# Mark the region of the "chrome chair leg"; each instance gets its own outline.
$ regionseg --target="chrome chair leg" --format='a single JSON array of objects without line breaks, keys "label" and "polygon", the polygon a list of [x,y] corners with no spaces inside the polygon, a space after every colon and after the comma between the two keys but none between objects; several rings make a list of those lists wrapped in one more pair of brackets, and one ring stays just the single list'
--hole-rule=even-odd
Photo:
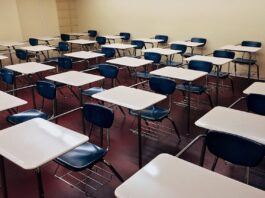
[{"label": "chrome chair leg", "polygon": [[102,161],[114,174],[121,182],[124,182],[124,180],[121,176],[116,170],[110,163],[103,159]]},{"label": "chrome chair leg", "polygon": [[218,161],[218,157],[215,157],[214,162],[211,168],[212,171],[215,171],[216,166]]},{"label": "chrome chair leg", "polygon": [[172,124],[174,128],[175,132],[177,135],[180,141],[181,141],[181,137],[179,132],[174,121],[169,117],[166,117],[166,119],[168,119]]}]

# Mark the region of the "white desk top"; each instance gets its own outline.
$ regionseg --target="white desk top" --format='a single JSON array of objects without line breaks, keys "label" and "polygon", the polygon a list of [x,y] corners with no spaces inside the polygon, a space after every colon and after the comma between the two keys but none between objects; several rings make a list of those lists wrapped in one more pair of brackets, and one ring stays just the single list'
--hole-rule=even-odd
[{"label": "white desk top", "polygon": [[105,56],[104,54],[92,52],[90,51],[86,52],[88,51],[80,51],[76,52],[64,54],[64,56],[67,56],[75,58],[84,59],[91,59]]},{"label": "white desk top", "polygon": [[9,47],[18,46],[23,45],[26,43],[14,41],[0,41],[0,46]]},{"label": "white desk top", "polygon": [[265,127],[265,116],[255,114],[228,108],[224,107],[216,107],[210,111],[194,123],[198,126],[206,129],[219,131],[233,134],[248,138],[255,141],[265,144],[265,135],[264,131]]},{"label": "white desk top", "polygon": [[150,60],[140,59],[132,57],[123,57],[119,58],[113,59],[107,61],[107,63],[123,66],[137,68],[135,67],[139,67],[149,64],[151,64],[153,61]]},{"label": "white desk top", "polygon": [[190,41],[175,41],[168,44],[170,44],[170,45],[174,44],[178,44],[185,45],[189,47],[197,47],[205,43],[192,42]]},{"label": "white desk top", "polygon": [[192,82],[193,81],[207,75],[209,73],[205,72],[192,70],[180,68],[172,67],[168,66],[166,67],[152,71],[150,74],[160,76],[176,79],[181,80]]},{"label": "white desk top", "polygon": [[124,86],[119,86],[93,95],[92,97],[100,100],[114,104],[130,109],[139,111],[144,109],[157,103],[167,98],[166,97],[166,96],[159,94],[134,88],[132,88]]},{"label": "white desk top", "polygon": [[207,197],[216,198],[261,198],[265,196],[265,192],[245,184],[224,176],[201,167],[173,156],[166,154],[160,154],[121,185],[114,191],[117,198],[194,198],[203,198]]},{"label": "white desk top", "polygon": [[223,46],[223,47],[219,49],[228,50],[241,52],[245,52],[254,53],[260,50],[261,50],[261,48],[255,47],[250,47],[238,45],[225,45],[227,46]]},{"label": "white desk top", "polygon": [[27,101],[21,99],[12,95],[6,93],[2,91],[0,91],[0,111],[4,111],[10,109],[26,104],[27,104]]},{"label": "white desk top", "polygon": [[0,154],[11,161],[24,169],[34,169],[39,167],[50,161],[63,154],[88,141],[88,137],[86,136],[43,119],[37,118],[5,129],[1,131],[0,136]]},{"label": "white desk top", "polygon": [[78,87],[89,84],[94,82],[99,81],[104,79],[104,77],[96,75],[86,73],[75,71],[69,71],[67,72],[66,72],[49,76],[45,77],[47,79],[53,81],[58,82],[69,85]]},{"label": "white desk top", "polygon": [[128,49],[130,49],[136,47],[136,45],[124,44],[117,43],[114,43],[110,44],[102,45],[102,47],[110,48],[123,50]]},{"label": "white desk top", "polygon": [[154,39],[146,38],[143,38],[139,39],[134,39],[136,40],[143,41],[145,43],[158,43],[164,41],[161,39]]},{"label": "white desk top", "polygon": [[76,44],[83,45],[87,45],[97,43],[97,41],[93,41],[84,39],[77,39],[75,40],[71,40],[66,42]]},{"label": "white desk top", "polygon": [[80,33],[74,32],[76,33],[65,33],[71,36],[85,36],[89,34],[85,33]]},{"label": "white desk top", "polygon": [[197,55],[184,59],[189,62],[189,61],[193,60],[204,61],[211,62],[212,64],[220,66],[228,63],[234,60],[232,59],[224,58],[216,57],[208,56]]},{"label": "white desk top", "polygon": [[181,52],[180,50],[174,50],[166,48],[148,48],[150,49],[141,50],[144,52],[152,52],[167,56],[177,54]]},{"label": "white desk top", "polygon": [[7,59],[8,57],[1,55],[0,56],[0,60]]},{"label": "white desk top", "polygon": [[50,37],[46,36],[44,37],[38,37],[37,39],[41,41],[48,41],[59,40],[59,38],[57,37]]},{"label": "white desk top", "polygon": [[112,39],[113,40],[120,39],[124,38],[124,36],[114,35],[106,35],[102,37],[105,37],[107,39]]},{"label": "white desk top", "polygon": [[251,94],[256,94],[265,95],[265,83],[263,82],[254,82],[253,84],[248,87],[248,88],[243,91],[243,93],[248,95]]},{"label": "white desk top", "polygon": [[7,66],[4,68],[6,68],[13,71],[23,74],[27,75],[45,71],[55,69],[55,67],[39,63],[33,62],[26,62],[28,63],[23,63],[12,65]]},{"label": "white desk top", "polygon": [[36,46],[31,46],[21,47],[21,49],[28,51],[36,52],[47,51],[56,49],[57,48],[47,46],[45,45],[38,45]]}]

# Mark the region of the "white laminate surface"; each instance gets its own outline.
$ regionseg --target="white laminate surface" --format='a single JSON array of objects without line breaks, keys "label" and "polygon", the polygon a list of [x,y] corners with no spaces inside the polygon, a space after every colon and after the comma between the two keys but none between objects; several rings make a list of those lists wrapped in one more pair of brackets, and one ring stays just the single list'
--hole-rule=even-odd
[{"label": "white laminate surface", "polygon": [[59,38],[57,37],[53,37],[45,36],[43,37],[38,37],[37,39],[41,41],[48,41],[59,40]]},{"label": "white laminate surface", "polygon": [[92,97],[100,100],[114,104],[130,109],[139,111],[144,109],[157,103],[167,98],[166,97],[166,96],[147,91],[134,88],[132,88],[124,86],[119,86],[93,95]]},{"label": "white laminate surface", "polygon": [[233,51],[244,52],[254,53],[259,51],[260,49],[261,51],[261,48],[255,47],[250,47],[238,45],[228,45],[224,46],[221,48],[220,49]]},{"label": "white laminate surface", "polygon": [[125,44],[117,43],[111,43],[113,44],[108,44],[100,46],[103,47],[110,48],[123,50],[128,49],[130,49],[136,47],[136,45]]},{"label": "white laminate surface", "polygon": [[26,62],[28,63],[23,63],[12,65],[6,66],[5,68],[19,73],[28,75],[29,74],[34,74],[36,73],[45,71],[55,69],[55,67],[39,63],[35,62]]},{"label": "white laminate surface", "polygon": [[79,36],[77,37],[81,36],[85,36],[89,34],[85,33],[82,33],[75,32],[71,33],[65,33],[71,36]]},{"label": "white laminate surface", "polygon": [[192,70],[180,68],[172,67],[168,66],[166,67],[152,71],[151,70],[150,74],[160,76],[176,79],[181,80],[192,82],[193,81],[207,75],[209,73],[205,72]]},{"label": "white laminate surface", "polygon": [[158,43],[164,41],[161,39],[155,39],[145,38],[142,38],[138,39],[134,39],[136,40],[143,41],[145,43]]},{"label": "white laminate surface", "polygon": [[83,45],[87,45],[97,43],[97,41],[88,40],[84,39],[78,39],[74,40],[70,40],[66,42],[76,44]]},{"label": "white laminate surface", "polygon": [[181,52],[180,50],[174,50],[166,48],[148,48],[150,49],[141,50],[144,52],[152,52],[167,56],[177,54]]},{"label": "white laminate surface", "polygon": [[188,47],[197,47],[205,43],[192,42],[190,41],[175,41],[168,44],[170,44],[170,45],[174,44],[178,44],[185,45]]},{"label": "white laminate surface", "polygon": [[86,52],[88,51],[77,51],[79,52],[75,52],[64,54],[64,56],[67,56],[75,58],[83,59],[88,60],[86,59],[91,59],[101,57],[105,56],[104,55],[104,54],[92,52],[90,51]]},{"label": "white laminate surface", "polygon": [[254,82],[253,84],[248,87],[248,88],[243,91],[243,93],[248,95],[251,94],[256,94],[265,95],[265,83],[263,82]]},{"label": "white laminate surface", "polygon": [[47,46],[45,45],[38,45],[36,46],[30,46],[22,47],[20,48],[27,51],[36,52],[47,51],[56,49],[57,48]]},{"label": "white laminate surface", "polygon": [[160,154],[154,159],[128,179],[115,190],[115,196],[118,198],[207,198],[205,197],[214,198],[261,198],[265,197],[265,192],[245,184],[211,171],[168,154]]},{"label": "white laminate surface", "polygon": [[205,115],[195,122],[195,125],[209,130],[214,130],[218,131],[225,132],[237,135],[265,144],[265,116],[263,116],[252,113],[242,111],[218,106],[213,109],[207,113]]},{"label": "white laminate surface", "polygon": [[2,55],[0,55],[0,60],[7,59],[9,57]]},{"label": "white laminate surface", "polygon": [[86,73],[75,71],[69,71],[67,72],[66,72],[49,76],[45,77],[45,78],[49,80],[54,81],[65,84],[78,87],[89,84],[94,82],[99,81],[104,79],[104,77],[96,75]]},{"label": "white laminate surface", "polygon": [[9,94],[2,91],[0,91],[0,111],[2,111],[14,108],[22,105],[27,104],[27,101],[24,100]]},{"label": "white laminate surface", "polygon": [[109,63],[122,66],[137,68],[135,67],[139,67],[150,64],[154,61],[142,59],[131,57],[119,57],[121,58],[112,59],[107,61],[107,63]]},{"label": "white laminate surface", "polygon": [[106,36],[102,36],[108,39],[114,40],[119,39],[125,38],[123,37],[125,36],[113,35],[104,35]]},{"label": "white laminate surface", "polygon": [[23,45],[26,43],[14,41],[0,41],[0,46],[9,47],[18,46]]},{"label": "white laminate surface", "polygon": [[36,118],[14,126],[5,129],[1,131],[0,136],[0,155],[6,158],[24,169],[34,169],[41,166],[50,161],[63,154],[88,141],[88,137],[79,133],[45,120],[40,118]]},{"label": "white laminate surface", "polygon": [[228,63],[233,61],[233,59],[225,58],[216,57],[208,56],[197,55],[184,59],[189,62],[189,61],[193,60],[204,61],[211,62],[212,64],[220,66]]}]

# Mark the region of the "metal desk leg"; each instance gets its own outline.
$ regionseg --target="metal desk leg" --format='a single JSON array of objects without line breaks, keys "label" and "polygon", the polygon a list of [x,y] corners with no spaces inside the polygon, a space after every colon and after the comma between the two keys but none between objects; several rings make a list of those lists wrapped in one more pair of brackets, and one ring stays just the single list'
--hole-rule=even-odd
[{"label": "metal desk leg", "polygon": [[138,158],[139,160],[138,162],[139,170],[142,166],[142,138],[141,123],[141,114],[142,113],[138,112]]},{"label": "metal desk leg", "polygon": [[44,198],[44,193],[43,186],[42,182],[41,171],[40,167],[36,169],[36,175],[38,184],[39,198]]},{"label": "metal desk leg", "polygon": [[220,66],[217,65],[216,68],[217,66],[217,72],[216,87],[216,106],[218,106],[219,102],[219,80]]},{"label": "metal desk leg", "polygon": [[4,198],[8,198],[7,186],[6,181],[5,170],[4,161],[4,157],[2,156],[1,155],[0,160],[1,176],[2,191],[3,197]]},{"label": "metal desk leg", "polygon": [[191,100],[191,96],[189,95],[191,95],[190,90],[191,86],[191,82],[189,82],[188,91],[188,102],[187,100],[188,104],[187,109],[188,107],[187,112],[187,135],[191,134],[190,133],[190,117],[191,103],[190,105]]},{"label": "metal desk leg", "polygon": [[[36,109],[37,108],[36,103],[35,97],[34,86],[32,86],[31,90],[32,88],[32,95],[33,107]],[[33,78],[32,80],[32,75],[28,75],[29,82],[33,85],[34,85]]]},{"label": "metal desk leg", "polygon": [[11,63],[13,66],[13,61],[12,52],[10,47],[8,47],[9,54],[10,56]]},{"label": "metal desk leg", "polygon": [[[248,79],[250,79],[250,78],[251,74],[250,76],[251,70],[251,64],[249,64],[248,67]],[[252,55],[253,54],[249,53],[249,59],[252,60]]]},{"label": "metal desk leg", "polygon": [[[203,168],[205,156],[206,150],[206,140],[204,137],[202,144],[201,154],[200,159],[200,166],[202,166]],[[209,131],[208,129],[206,132],[206,135]]]}]

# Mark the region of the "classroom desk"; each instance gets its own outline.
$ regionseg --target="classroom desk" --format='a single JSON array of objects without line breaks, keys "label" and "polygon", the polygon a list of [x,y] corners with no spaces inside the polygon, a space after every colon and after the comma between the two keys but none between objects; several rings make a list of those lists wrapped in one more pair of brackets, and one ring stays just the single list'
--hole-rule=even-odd
[{"label": "classroom desk", "polygon": [[40,54],[38,53],[42,52],[44,56],[45,56],[43,52],[46,51],[47,51],[47,58],[49,58],[49,52],[50,50],[54,50],[56,49],[55,47],[51,47],[44,45],[38,45],[36,46],[31,46],[21,47],[21,49],[31,52],[35,53],[36,60],[40,62]]},{"label": "classroom desk", "polygon": [[14,96],[6,93],[2,91],[0,91],[0,112],[3,111],[7,110],[20,106],[27,104],[27,101],[24,100]]},{"label": "classroom desk", "polygon": [[122,50],[123,54],[124,57],[125,55],[125,50],[133,49],[133,48],[137,46],[135,45],[127,44],[114,43],[110,44],[103,45],[100,47],[110,48],[115,49],[120,57],[121,55],[119,51],[120,50]]},{"label": "classroom desk", "polygon": [[98,58],[100,57],[104,57],[105,55],[101,53],[97,53],[89,51],[90,52],[84,51],[80,51],[78,52],[67,53],[63,55],[66,56],[74,58],[82,59],[88,62],[89,60],[90,59],[94,59],[95,57],[97,64],[98,62]]},{"label": "classroom desk", "polygon": [[141,118],[141,110],[143,110],[167,98],[166,97],[166,96],[143,90],[133,88],[124,86],[117,86],[119,87],[112,88],[103,92],[92,95],[93,98],[110,103],[123,107],[134,110],[139,112],[138,115],[138,153],[138,160],[139,168],[143,167],[142,166],[142,139]]},{"label": "classroom desk", "polygon": [[15,47],[18,46],[24,45],[26,44],[22,42],[10,41],[0,41],[0,46],[6,47],[8,50],[10,56],[11,64],[13,64],[12,51],[12,49],[15,50]]},{"label": "classroom desk", "polygon": [[49,41],[50,43],[50,41],[59,40],[59,38],[57,37],[52,37],[46,36],[44,37],[39,37],[35,39],[38,39],[39,41],[43,41],[48,45],[50,45]]},{"label": "classroom desk", "polygon": [[243,93],[247,95],[252,94],[256,94],[265,95],[265,83],[263,82],[254,82],[254,83],[244,90]]},{"label": "classroom desk", "polygon": [[105,37],[107,39],[110,44],[111,42],[110,43],[111,39],[115,44],[115,40],[122,39],[124,38],[124,36],[116,35],[104,35],[106,36],[102,36]]},{"label": "classroom desk", "polygon": [[0,68],[4,67],[3,66],[2,64],[2,60],[9,58],[8,57],[1,55],[0,56]]},{"label": "classroom desk", "polygon": [[93,41],[84,39],[75,39],[77,40],[72,40],[66,41],[71,44],[75,44],[80,45],[80,50],[83,50],[85,45],[95,45],[93,44],[97,43],[97,41]]},{"label": "classroom desk", "polygon": [[204,44],[204,43],[195,42],[187,41],[175,41],[168,44],[170,45],[175,44],[186,45],[186,46],[191,48],[191,55],[193,56],[195,46],[196,47],[198,47]]},{"label": "classroom desk", "polygon": [[168,63],[170,55],[171,56],[177,54],[181,52],[180,50],[174,50],[166,48],[148,48],[150,49],[141,50],[144,52],[152,52],[160,54],[166,56],[167,62]]},{"label": "classroom desk", "polygon": [[192,60],[205,61],[210,62],[214,65],[216,66],[217,75],[216,84],[216,107],[219,103],[219,74],[221,70],[221,66],[231,62],[233,61],[233,59],[225,58],[216,57],[208,56],[197,55],[184,59],[188,62]]},{"label": "classroom desk", "polygon": [[[189,83],[189,86],[191,86],[192,82],[202,77],[207,75],[207,73],[205,72],[198,71],[186,69],[181,68],[171,67],[168,66],[157,70],[151,71],[150,74],[170,78],[177,80],[181,80]],[[187,129],[189,135],[190,127],[190,103],[191,99],[190,92],[188,92],[188,96],[187,121]]]},{"label": "classroom desk", "polygon": [[146,44],[147,43],[152,45],[153,48],[156,43],[157,46],[159,42],[163,42],[165,40],[160,39],[156,39],[146,38],[141,38],[139,39],[133,39],[136,40],[142,41]]},{"label": "classroom desk", "polygon": [[74,32],[72,33],[65,33],[67,34],[78,39],[83,36],[89,35],[86,33],[82,33]]},{"label": "classroom desk", "polygon": [[212,198],[261,198],[265,196],[265,192],[253,187],[206,169],[168,154],[160,154],[154,159],[132,176],[115,190],[115,196],[118,198],[191,198],[203,198],[207,197]]},{"label": "classroom desk", "polygon": [[8,128],[1,131],[0,136],[1,173],[2,187],[3,193],[5,198],[9,197],[8,196],[7,187],[5,177],[4,162],[4,158],[5,158],[24,169],[29,170],[36,169],[36,173],[38,184],[39,193],[39,197],[44,198],[44,192],[42,184],[41,173],[40,167],[50,161],[88,141],[88,137],[86,136],[43,119],[36,118]]},{"label": "classroom desk", "polygon": [[253,113],[246,112],[229,108],[223,107],[218,106],[211,110],[198,120],[194,123],[199,127],[204,128],[208,130],[214,130],[229,133],[247,138],[261,143],[265,145],[265,135],[264,131],[265,127],[265,116],[258,115]]}]

